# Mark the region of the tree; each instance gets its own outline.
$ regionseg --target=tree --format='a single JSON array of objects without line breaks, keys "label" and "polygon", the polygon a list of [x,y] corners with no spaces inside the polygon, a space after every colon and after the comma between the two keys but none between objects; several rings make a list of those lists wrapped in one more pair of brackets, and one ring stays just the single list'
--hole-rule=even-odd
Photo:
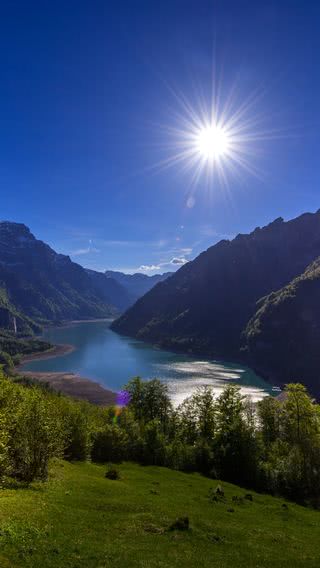
[{"label": "tree", "polygon": [[138,377],[133,379],[126,385],[125,390],[129,393],[130,397],[129,407],[133,410],[134,415],[137,420],[142,421],[146,423],[153,420],[158,420],[165,430],[168,425],[169,418],[172,410],[172,405],[168,393],[167,386],[157,379],[144,382]]},{"label": "tree", "polygon": [[280,437],[281,419],[281,404],[275,397],[268,396],[259,401],[257,406],[259,426],[259,429],[261,433],[262,439],[264,445],[267,450],[270,448],[271,444],[275,442]]},{"label": "tree", "polygon": [[51,403],[42,393],[40,389],[34,388],[24,389],[23,396],[16,409],[15,414],[15,421],[10,430],[9,453],[12,465],[13,474],[16,478],[29,483],[35,479],[44,479],[47,477],[49,460],[52,456],[62,455],[63,449],[63,426]]},{"label": "tree", "polygon": [[246,398],[240,394],[240,387],[233,385],[228,385],[219,397],[217,401],[217,432],[214,442],[214,459],[216,468],[221,478],[241,484],[254,486],[256,482],[258,468],[257,465],[258,455],[254,424],[252,420],[248,421],[247,417]]},{"label": "tree", "polygon": [[215,434],[216,420],[216,406],[213,393],[210,387],[199,388],[192,396],[188,398],[178,407],[177,414],[178,418],[177,420],[179,433],[185,442],[189,444],[196,442],[198,438],[202,438],[208,442],[212,442]]}]

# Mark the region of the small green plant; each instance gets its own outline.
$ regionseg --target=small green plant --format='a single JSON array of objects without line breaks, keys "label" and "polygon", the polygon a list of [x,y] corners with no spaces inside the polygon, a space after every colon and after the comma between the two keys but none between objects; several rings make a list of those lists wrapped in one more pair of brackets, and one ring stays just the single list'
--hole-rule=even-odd
[{"label": "small green plant", "polygon": [[232,498],[232,502],[238,505],[240,505],[244,503],[244,498],[239,496],[233,496]]},{"label": "small green plant", "polygon": [[215,488],[210,488],[208,495],[209,500],[213,502],[225,502],[226,500],[224,491],[221,486],[222,485],[219,485]]}]

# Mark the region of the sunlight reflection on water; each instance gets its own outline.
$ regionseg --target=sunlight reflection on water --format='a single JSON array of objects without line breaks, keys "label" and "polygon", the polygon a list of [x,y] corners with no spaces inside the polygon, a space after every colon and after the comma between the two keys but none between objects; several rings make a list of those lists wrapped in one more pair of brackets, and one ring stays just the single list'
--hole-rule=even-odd
[{"label": "sunlight reflection on water", "polygon": [[196,361],[182,362],[155,365],[157,371],[156,375],[167,383],[170,396],[176,406],[200,387],[207,386],[211,386],[215,394],[219,395],[230,381],[241,386],[242,395],[250,396],[253,401],[257,401],[270,394],[261,388],[241,383],[242,376],[246,371],[243,369],[230,367],[216,362],[200,361]]}]

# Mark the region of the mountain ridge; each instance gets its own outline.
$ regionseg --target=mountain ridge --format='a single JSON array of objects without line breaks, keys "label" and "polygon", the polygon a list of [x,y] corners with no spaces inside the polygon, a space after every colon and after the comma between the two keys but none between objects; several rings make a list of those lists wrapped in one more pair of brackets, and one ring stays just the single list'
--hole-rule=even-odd
[{"label": "mountain ridge", "polygon": [[305,271],[306,267],[320,255],[320,209],[315,213],[306,213],[286,222],[280,217],[262,228],[258,227],[248,234],[239,234],[232,240],[222,240],[202,253],[195,259],[182,267],[166,281],[160,283],[142,298],[124,314],[112,324],[112,329],[118,332],[157,344],[161,347],[179,351],[205,354],[212,357],[223,358],[231,357],[236,360],[244,359],[242,332],[256,312],[259,299],[282,288]]}]

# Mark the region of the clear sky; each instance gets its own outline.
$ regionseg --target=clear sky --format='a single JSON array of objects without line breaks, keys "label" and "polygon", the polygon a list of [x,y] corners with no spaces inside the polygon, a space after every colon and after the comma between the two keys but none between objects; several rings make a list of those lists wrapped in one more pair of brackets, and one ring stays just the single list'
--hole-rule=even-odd
[{"label": "clear sky", "polygon": [[[26,223],[36,236],[85,266],[98,269],[143,270],[153,266],[155,272],[172,270],[222,238],[249,231],[278,217],[291,218],[305,211],[316,211],[320,206],[319,192],[320,124],[320,3],[315,0],[102,0],[4,1],[0,5],[0,126],[0,168],[1,218]],[[178,153],[171,129],[183,125],[184,101],[197,113],[200,107],[210,105],[212,92],[218,90],[222,107],[232,94],[234,109],[251,99],[245,114],[257,139],[250,146],[248,169],[225,166],[226,183],[221,183],[217,177],[208,180],[205,170],[195,183],[191,164],[172,161],[167,168],[161,165]]]}]

